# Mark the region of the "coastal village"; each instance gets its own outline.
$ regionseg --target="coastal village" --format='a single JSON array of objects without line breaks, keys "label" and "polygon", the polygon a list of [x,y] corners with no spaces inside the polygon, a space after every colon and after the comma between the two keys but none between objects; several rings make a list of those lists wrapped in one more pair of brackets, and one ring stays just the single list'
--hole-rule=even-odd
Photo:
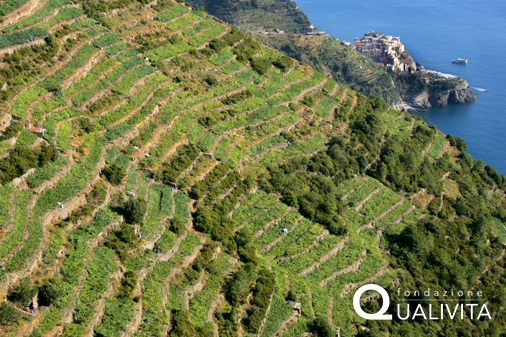
[{"label": "coastal village", "polygon": [[458,76],[425,69],[421,64],[416,64],[407,51],[405,47],[401,42],[400,37],[396,37],[377,32],[372,31],[365,34],[362,39],[354,38],[354,44],[350,44],[352,48],[365,56],[370,58],[379,65],[388,67],[402,75],[409,75],[413,74],[421,76],[427,75],[429,80],[440,79],[454,79]]},{"label": "coastal village", "polygon": [[395,37],[381,33],[371,31],[371,32],[366,33],[362,39],[355,38],[351,47],[362,54],[372,59],[380,65],[387,67],[391,67],[394,71],[411,73],[415,71],[424,72],[423,66],[419,71],[407,52],[405,47],[401,42],[399,37]]},{"label": "coastal village", "polygon": [[[345,45],[349,46],[358,52],[371,59],[378,64],[387,68],[390,68],[402,76],[417,75],[424,78],[428,81],[439,79],[442,80],[455,79],[459,77],[453,75],[431,70],[426,70],[422,65],[418,64],[414,61],[401,41],[400,37],[396,37],[378,32],[373,31],[365,33],[363,39],[355,38],[353,44],[347,41],[336,39]],[[326,34],[325,31],[320,30],[311,24],[306,34],[310,36],[325,36],[333,38],[331,34]],[[285,30],[276,29],[264,29],[257,32],[266,35],[272,34],[276,35],[285,34]]]},{"label": "coastal village", "polygon": [[362,39],[356,38],[354,39],[354,43],[350,46],[354,49],[368,57],[372,58],[373,60],[381,65],[393,65],[394,59],[398,57],[405,51],[405,46],[400,42],[400,37],[396,37],[374,32],[370,32],[365,34]]}]

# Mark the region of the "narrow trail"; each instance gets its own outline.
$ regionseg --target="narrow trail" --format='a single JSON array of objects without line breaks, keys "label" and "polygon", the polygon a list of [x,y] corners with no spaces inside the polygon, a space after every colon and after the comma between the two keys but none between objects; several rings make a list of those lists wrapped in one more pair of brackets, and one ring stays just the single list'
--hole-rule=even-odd
[{"label": "narrow trail", "polygon": [[288,208],[282,215],[270,221],[263,226],[263,228],[256,232],[252,235],[252,239],[253,241],[257,239],[270,227],[275,223],[277,224],[286,214],[292,210],[291,208]]},{"label": "narrow trail", "polygon": [[357,96],[355,91],[353,91],[353,101],[349,111],[348,110],[348,115],[352,114],[351,113],[355,108],[357,104]]},{"label": "narrow trail", "polygon": [[194,183],[198,181],[202,181],[207,175],[209,173],[218,165],[221,163],[219,161],[215,161],[209,168],[198,175],[193,181]]},{"label": "narrow trail", "polygon": [[440,158],[444,155],[445,152],[449,152],[451,148],[450,142],[447,140],[445,144],[441,150],[437,155],[435,159],[436,160]]},{"label": "narrow trail", "polygon": [[207,319],[206,319],[205,323],[211,322],[213,325],[213,331],[215,336],[219,336],[219,328],[214,318],[214,313],[216,309],[226,303],[225,300],[223,293],[220,293],[216,299],[213,302],[210,307],[208,311]]},{"label": "narrow trail", "polygon": [[294,230],[297,226],[300,220],[304,219],[303,218],[301,215],[299,218],[297,218],[293,225],[292,229],[286,233],[283,234],[271,242],[260,249],[259,252],[263,254],[269,251],[272,247],[278,243],[288,234]]},{"label": "narrow trail", "polygon": [[445,178],[447,178],[451,175],[452,171],[450,171],[446,172],[441,178],[440,181],[443,181],[447,179]]},{"label": "narrow trail", "polygon": [[405,212],[401,215],[395,220],[390,224],[397,224],[401,222],[406,215],[407,215],[415,209],[416,207],[415,205],[411,205],[406,212]]},{"label": "narrow trail", "polygon": [[115,283],[119,281],[123,277],[123,273],[120,268],[117,272],[111,275],[111,279],[108,288],[105,292],[100,299],[98,304],[95,308],[95,312],[92,319],[91,319],[86,328],[87,332],[86,337],[93,337],[93,330],[96,324],[100,323],[104,312],[106,298],[111,298],[114,293],[114,287]]},{"label": "narrow trail", "polygon": [[364,260],[367,254],[367,249],[364,248],[364,249],[361,254],[360,258],[351,265],[341,270],[335,272],[320,282],[319,286],[322,287],[326,286],[329,281],[333,280],[339,276],[347,273],[359,271],[358,270],[361,264]]},{"label": "narrow trail", "polygon": [[494,265],[502,259],[506,254],[506,247],[503,247],[503,249],[501,253],[498,258],[497,258],[488,265],[486,267],[480,274],[478,277],[478,282],[469,290],[474,290],[476,287],[482,283],[482,278],[486,273],[492,269]]},{"label": "narrow trail", "polygon": [[196,292],[201,291],[204,286],[205,276],[205,272],[206,271],[202,270],[199,277],[196,282],[187,289],[186,290],[184,294],[184,310],[189,311],[190,309],[189,303],[191,299],[192,299]]},{"label": "narrow trail", "polygon": [[357,234],[358,234],[363,230],[367,229],[368,228],[375,228],[375,224],[392,211],[399,206],[404,203],[406,197],[402,197],[399,201],[392,205],[386,210],[384,212],[377,216],[367,224],[361,225],[357,230]]},{"label": "narrow trail", "polygon": [[283,322],[276,332],[274,336],[282,336],[285,331],[295,322],[297,321],[297,320],[300,316],[297,311],[294,311],[292,315],[286,320],[283,321]]},{"label": "narrow trail", "polygon": [[444,204],[444,194],[446,193],[442,192],[441,194],[440,201],[441,199],[441,204],[438,209],[438,214],[442,211]]},{"label": "narrow trail", "polygon": [[327,78],[324,79],[324,80],[320,82],[316,85],[306,89],[302,90],[302,91],[294,100],[286,102],[286,103],[297,102],[301,101],[307,93],[314,91],[320,90],[324,87],[327,82]]},{"label": "narrow trail", "polygon": [[[178,251],[182,240],[184,240],[189,230],[187,229],[184,234],[177,239],[176,243],[167,253],[158,255],[157,258],[150,262],[150,266],[142,269],[139,273],[138,285],[138,295],[142,294],[142,288],[140,285],[147,275],[152,269],[157,262],[164,261],[169,261],[173,254]],[[181,267],[174,268],[164,284],[164,290],[163,292],[164,296],[162,301],[166,304],[167,291],[166,289],[168,282],[184,268],[193,262],[205,242],[205,238],[201,238],[200,244],[196,246],[191,255],[186,258]],[[133,319],[131,321],[127,326],[126,332],[121,335],[123,336],[131,336],[139,327],[142,321],[142,298],[135,307]]]},{"label": "narrow trail", "polygon": [[425,156],[425,155],[430,149],[435,141],[435,139],[431,141],[428,145],[422,152],[422,157]]},{"label": "narrow trail", "polygon": [[310,273],[316,268],[320,266],[323,263],[334,256],[345,247],[346,243],[349,241],[349,237],[345,237],[342,241],[335,245],[332,249],[321,256],[319,260],[314,262],[314,263],[300,272],[299,271],[298,276],[303,276]]},{"label": "narrow trail", "polygon": [[376,194],[380,191],[382,187],[379,187],[374,190],[357,204],[355,207],[355,210],[359,212],[363,205],[368,201]]},{"label": "narrow trail", "polygon": [[340,294],[341,298],[345,298],[347,294],[353,290],[354,289],[365,284],[371,283],[371,282],[384,275],[387,271],[387,263],[385,260],[384,262],[380,269],[373,276],[369,277],[362,281],[358,283],[350,283],[346,284]]},{"label": "narrow trail", "polygon": [[341,198],[343,200],[345,200],[350,194],[359,189],[365,184],[368,179],[369,178],[364,178],[360,185],[355,188],[350,189],[349,191],[344,194]]},{"label": "narrow trail", "polygon": [[304,254],[309,252],[312,249],[319,246],[320,244],[319,242],[329,235],[329,234],[328,230],[323,230],[322,234],[319,235],[314,237],[314,241],[308,246],[303,250],[300,252],[290,256],[283,256],[276,259],[275,260],[276,263],[283,262],[281,261],[291,260],[295,259]]},{"label": "narrow trail", "polygon": [[[260,216],[262,212],[257,212],[257,213],[247,218],[240,224],[234,228],[234,233],[238,231],[244,227],[247,223]],[[251,208],[257,208],[256,205],[257,204],[264,200],[266,196],[263,197],[254,203],[256,204],[254,204],[249,206],[248,209]],[[263,210],[263,211],[267,211],[271,206],[267,207],[269,208]],[[237,210],[238,209],[234,209],[233,213],[235,213]]]},{"label": "narrow trail", "polygon": [[36,10],[43,7],[47,2],[49,0],[44,0],[40,1],[36,0],[30,0],[21,6],[15,9],[3,17],[3,21],[0,24],[0,30],[10,25],[14,24],[23,18],[28,17],[34,14]]},{"label": "narrow trail", "polygon": [[312,293],[310,287],[306,286],[306,287],[308,294],[309,301],[312,315],[311,318],[315,318],[315,313],[313,304],[313,300]]},{"label": "narrow trail", "polygon": [[[40,74],[44,78],[52,75],[57,71],[64,66],[74,57],[76,52],[80,47],[84,46],[88,42],[82,42],[84,43],[77,44],[67,53],[65,59],[57,61],[53,67],[49,68],[47,73]],[[30,84],[16,94],[10,99],[8,103],[8,108],[9,112],[12,108],[12,105],[19,95],[23,93],[29,89],[43,81],[43,78],[38,78]],[[102,52],[98,49],[90,58],[91,59],[96,55]],[[0,54],[4,54],[6,51],[0,48]],[[25,45],[16,45],[17,50]],[[78,72],[80,68],[74,72],[74,74]]]},{"label": "narrow trail", "polygon": [[411,201],[413,200],[419,196],[421,194],[425,193],[426,191],[425,187],[424,189],[423,187],[422,189],[414,194],[407,199],[410,199]]},{"label": "narrow trail", "polygon": [[258,334],[261,335],[266,322],[270,312],[272,305],[272,301],[275,292],[273,292],[270,297],[269,301],[269,305],[267,309],[258,331]]}]

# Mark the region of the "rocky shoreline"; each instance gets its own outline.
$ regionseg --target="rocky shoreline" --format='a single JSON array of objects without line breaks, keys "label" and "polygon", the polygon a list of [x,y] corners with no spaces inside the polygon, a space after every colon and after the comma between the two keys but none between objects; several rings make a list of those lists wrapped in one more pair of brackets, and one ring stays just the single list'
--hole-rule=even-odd
[{"label": "rocky shoreline", "polygon": [[468,82],[460,78],[459,81],[455,88],[446,91],[436,92],[425,92],[415,95],[406,95],[403,99],[405,109],[412,112],[416,112],[420,110],[426,110],[430,108],[443,108],[450,104],[462,104],[474,102],[476,101],[476,96],[471,90]]},{"label": "rocky shoreline", "polygon": [[[431,70],[427,70],[420,64],[416,63],[398,37],[387,36],[383,33],[375,32],[370,32],[365,34],[363,39],[355,38],[352,48],[381,65],[391,69],[401,78],[414,76],[419,79],[417,84],[415,80],[413,88],[415,88],[420,84],[428,85],[428,88],[417,94],[414,94],[408,84],[404,89],[405,94],[401,94],[402,102],[402,107],[413,112],[421,110],[426,110],[430,108],[443,108],[450,104],[460,104],[474,102],[476,95],[471,91],[468,82],[453,75]],[[431,88],[431,84],[438,84],[440,81],[448,83],[452,83],[451,88],[439,89]]]}]

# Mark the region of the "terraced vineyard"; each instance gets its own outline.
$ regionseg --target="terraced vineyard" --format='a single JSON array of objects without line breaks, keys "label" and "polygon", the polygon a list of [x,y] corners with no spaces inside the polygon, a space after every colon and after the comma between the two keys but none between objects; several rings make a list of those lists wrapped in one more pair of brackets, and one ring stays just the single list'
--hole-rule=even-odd
[{"label": "terraced vineyard", "polygon": [[[50,0],[26,9],[24,16],[9,15],[25,2],[5,2],[0,9],[9,19],[0,24],[1,83],[0,216],[0,334],[7,336],[191,336],[296,336],[325,330],[351,337],[366,323],[354,313],[351,302],[355,288],[371,282],[388,288],[409,276],[403,261],[409,249],[401,245],[418,225],[431,230],[432,246],[443,230],[430,227],[489,214],[493,225],[486,236],[488,263],[499,256],[505,235],[504,176],[465,155],[461,138],[446,137],[408,113],[390,109],[381,99],[359,95],[304,64],[296,62],[206,14],[169,0],[148,4],[144,2],[91,2],[84,4],[62,0]],[[429,253],[413,243],[419,257]],[[378,300],[372,296],[367,302],[374,307]],[[480,264],[475,268],[481,273],[488,265]]]}]

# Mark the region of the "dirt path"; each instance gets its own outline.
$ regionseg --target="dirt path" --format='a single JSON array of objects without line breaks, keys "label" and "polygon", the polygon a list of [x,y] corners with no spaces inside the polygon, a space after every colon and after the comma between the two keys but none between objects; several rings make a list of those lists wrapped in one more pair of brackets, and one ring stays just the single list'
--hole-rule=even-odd
[{"label": "dirt path", "polygon": [[445,152],[449,152],[449,151],[451,147],[450,142],[447,140],[444,146],[438,154],[435,159],[435,160],[441,158]]},{"label": "dirt path", "polygon": [[328,236],[329,234],[328,230],[323,230],[322,234],[319,235],[314,237],[314,240],[310,245],[300,252],[290,256],[285,256],[275,259],[275,262],[278,263],[283,261],[295,259],[304,254],[309,252],[309,251],[315,247],[317,247],[321,244],[318,242]]},{"label": "dirt path", "polygon": [[275,333],[274,337],[275,336],[282,336],[285,331],[296,321],[297,321],[298,317],[300,316],[297,311],[294,311],[292,315],[286,320],[284,320],[282,324]]},{"label": "dirt path", "polygon": [[503,248],[503,249],[499,257],[494,260],[493,262],[486,266],[486,267],[480,274],[478,278],[478,282],[474,285],[473,286],[470,290],[474,290],[478,285],[482,283],[482,282],[481,278],[489,271],[493,268],[492,267],[506,255],[506,248]]},{"label": "dirt path", "polygon": [[33,15],[35,11],[44,6],[48,0],[30,0],[18,8],[15,9],[3,17],[3,21],[0,24],[0,29],[2,29],[17,22],[21,19]]},{"label": "dirt path", "polygon": [[299,271],[298,276],[302,276],[310,273],[316,268],[329,259],[334,256],[345,247],[345,243],[349,241],[349,237],[345,237],[342,241],[335,245],[332,249],[321,256],[319,260],[314,262],[314,263],[300,272]]},{"label": "dirt path", "polygon": [[271,226],[275,223],[277,224],[290,210],[293,210],[290,208],[288,208],[283,214],[275,219],[272,220],[265,224],[263,228],[256,232],[252,235],[252,239],[253,241],[257,239]]},{"label": "dirt path", "polygon": [[275,292],[274,290],[270,297],[269,301],[269,305],[267,309],[258,331],[258,335],[262,335],[261,334],[266,322],[269,315],[272,304],[272,300],[274,296]]},{"label": "dirt path", "polygon": [[364,260],[367,254],[367,249],[364,249],[361,254],[361,257],[351,265],[341,270],[337,271],[333,273],[328,277],[321,281],[319,285],[320,287],[324,287],[328,282],[334,279],[343,274],[359,271],[358,270],[361,264]]},{"label": "dirt path", "polygon": [[292,229],[290,230],[286,233],[284,233],[280,236],[274,240],[270,243],[266,245],[259,250],[260,253],[263,254],[270,250],[273,246],[280,242],[285,236],[294,230],[297,226],[300,220],[304,218],[301,216],[298,218],[297,218],[293,225]]},{"label": "dirt path", "polygon": [[349,111],[348,110],[348,115],[352,114],[351,113],[355,108],[357,104],[357,95],[355,91],[353,91],[353,101]]},{"label": "dirt path", "polygon": [[435,141],[435,139],[431,141],[428,145],[422,152],[422,157],[425,156],[425,155],[430,149]]},{"label": "dirt path", "polygon": [[[140,284],[158,261],[168,261],[172,257],[174,253],[178,251],[182,240],[186,237],[188,230],[176,240],[176,244],[165,254],[160,254],[152,261],[150,266],[142,269],[139,273],[138,288],[139,289],[137,295],[141,295],[141,288]],[[198,254],[203,245],[205,238],[202,238],[199,245],[197,245],[191,255],[186,258],[181,267],[174,268],[164,284],[163,291],[163,298],[162,302],[166,304],[167,292],[167,288],[169,281],[176,275],[180,273],[182,269],[191,264]],[[127,326],[126,330],[121,336],[131,336],[139,327],[142,321],[142,298],[135,308],[133,319]],[[170,324],[169,320],[168,324]]]},{"label": "dirt path", "polygon": [[[111,276],[111,280],[109,284],[108,288],[99,301],[98,305],[95,308],[93,317],[88,324],[86,328],[87,333],[86,334],[87,337],[93,337],[93,329],[96,324],[100,323],[104,312],[105,306],[105,302],[106,298],[111,298],[114,293],[114,287],[115,283],[119,281],[123,277],[123,273],[120,268],[118,271]],[[119,260],[118,263],[119,265]]]},{"label": "dirt path", "polygon": [[406,215],[413,211],[416,207],[415,205],[411,205],[409,209],[401,215],[395,220],[390,224],[397,224],[401,222]]},{"label": "dirt path", "polygon": [[397,207],[401,205],[405,200],[405,197],[402,197],[398,202],[391,206],[386,210],[382,213],[374,218],[370,223],[363,225],[359,226],[357,233],[358,234],[362,231],[368,228],[375,228],[375,224],[392,211]]},{"label": "dirt path", "polygon": [[446,172],[441,178],[440,181],[443,181],[451,175],[452,171],[450,171]]},{"label": "dirt path", "polygon": [[355,209],[358,213],[359,212],[363,205],[376,194],[379,193],[379,192],[382,187],[379,187],[374,190],[362,200],[356,205]]},{"label": "dirt path", "polygon": [[357,187],[350,190],[344,194],[341,198],[343,200],[344,200],[352,193],[358,189],[360,189],[365,183],[368,179],[369,178],[364,178],[359,186],[357,186]]},{"label": "dirt path", "polygon": [[344,299],[346,295],[354,289],[358,287],[371,282],[384,275],[387,271],[387,263],[385,260],[384,263],[378,271],[372,276],[358,283],[350,283],[346,284],[340,294],[341,298],[343,298]]},{"label": "dirt path", "polygon": [[215,336],[219,336],[219,328],[214,318],[214,313],[216,309],[226,303],[225,300],[223,293],[220,293],[216,299],[213,302],[210,307],[208,311],[208,315],[206,320],[205,323],[211,322],[213,325],[214,334]]}]

